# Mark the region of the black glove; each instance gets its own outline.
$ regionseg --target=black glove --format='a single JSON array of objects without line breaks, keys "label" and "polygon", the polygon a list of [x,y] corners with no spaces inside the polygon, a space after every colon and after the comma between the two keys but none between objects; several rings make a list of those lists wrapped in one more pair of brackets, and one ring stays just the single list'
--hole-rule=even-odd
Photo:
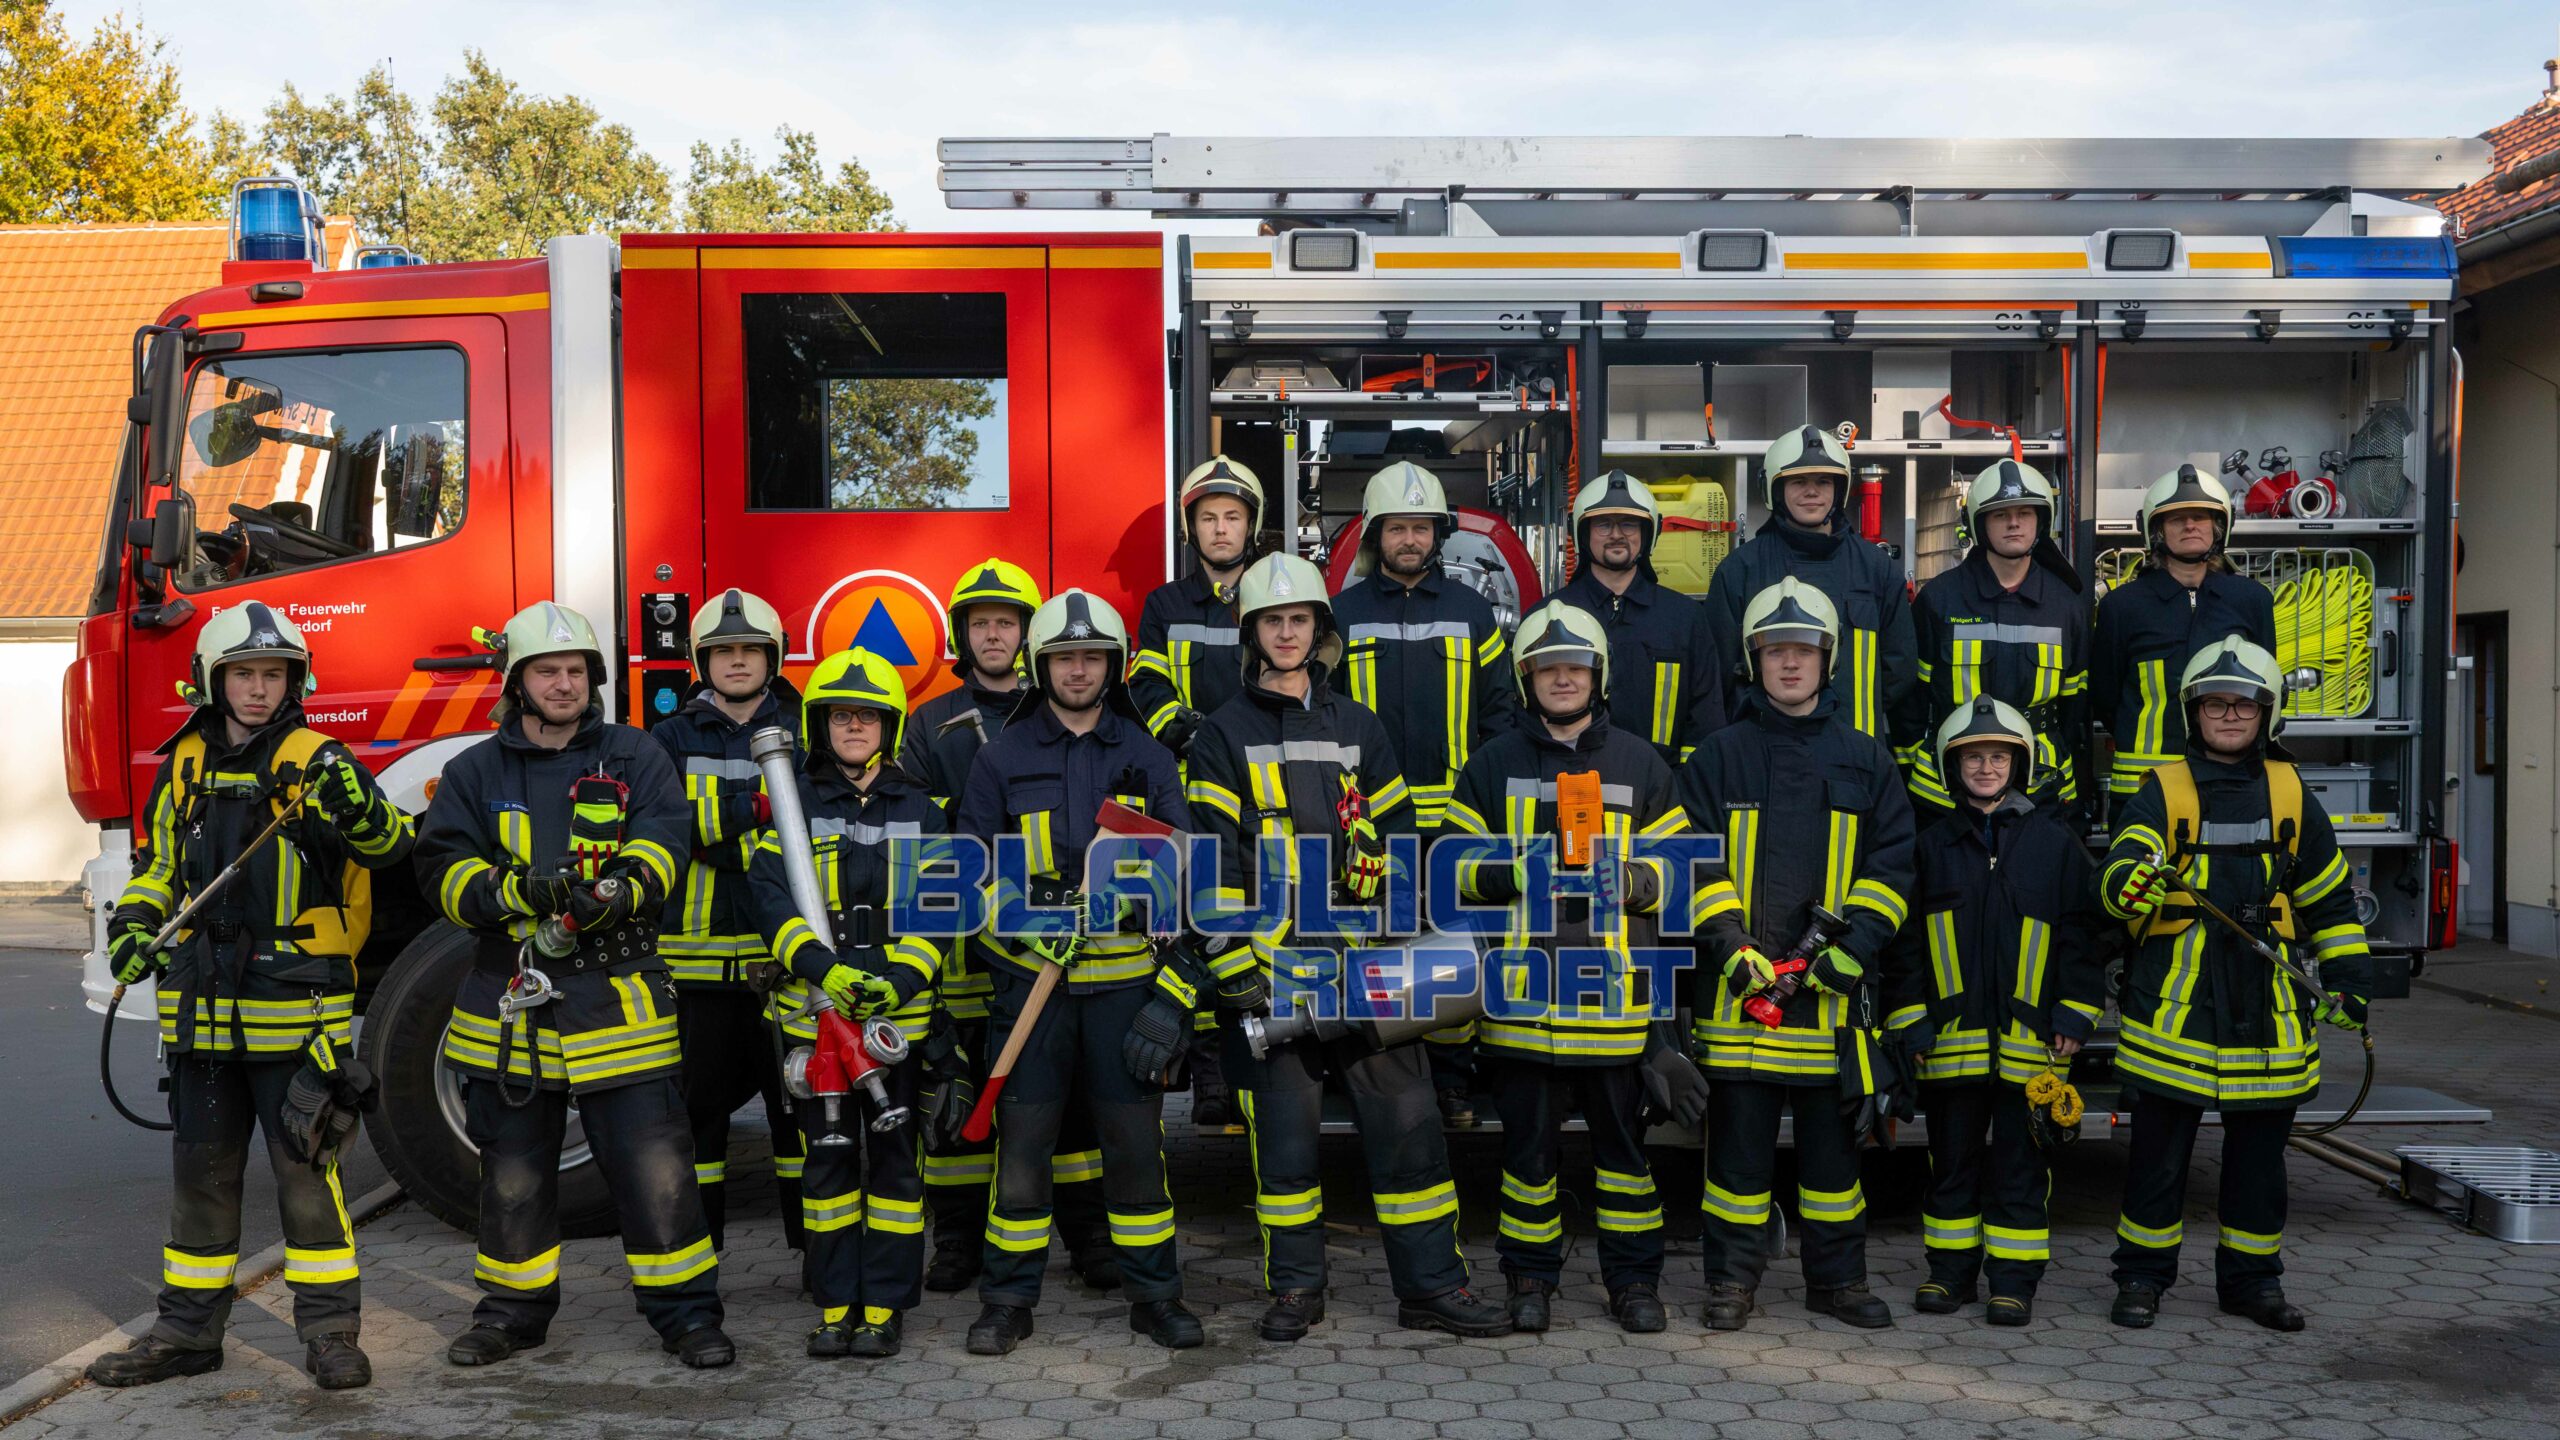
[{"label": "black glove", "polygon": [[1177,705],[1156,738],[1179,759],[1184,755],[1203,718],[1202,713],[1187,706]]},{"label": "black glove", "polygon": [[956,1148],[964,1142],[962,1132],[976,1103],[977,1089],[969,1057],[959,1043],[947,1012],[937,1009],[921,1049],[926,1083],[921,1103],[925,1138],[936,1150]]},{"label": "black glove", "polygon": [[1123,1042],[1123,1066],[1144,1090],[1162,1090],[1165,1072],[1187,1043],[1191,1028],[1191,1012],[1170,995],[1158,989],[1137,1014]]},{"label": "black glove", "polygon": [[546,918],[569,913],[578,886],[572,876],[558,870],[524,874],[517,881],[517,892],[536,917]]},{"label": "black glove", "polygon": [[1705,1119],[1709,1087],[1696,1064],[1689,1058],[1669,1022],[1657,1022],[1651,1027],[1639,1070],[1648,1108],[1654,1115],[1668,1117],[1687,1130],[1696,1130]]},{"label": "black glove", "polygon": [[376,829],[377,792],[363,767],[350,756],[340,754],[308,771],[304,785],[318,807],[341,832]]},{"label": "black glove", "polygon": [[641,898],[641,887],[629,877],[608,877],[590,886],[572,889],[565,912],[574,930],[583,933],[604,932],[636,919]]},{"label": "black glove", "polygon": [[324,1035],[314,1039],[304,1052],[304,1062],[289,1082],[282,1113],[282,1142],[289,1158],[322,1173],[329,1169],[358,1126],[360,1113],[372,1111],[378,1104],[378,1086],[368,1066],[344,1054]]}]

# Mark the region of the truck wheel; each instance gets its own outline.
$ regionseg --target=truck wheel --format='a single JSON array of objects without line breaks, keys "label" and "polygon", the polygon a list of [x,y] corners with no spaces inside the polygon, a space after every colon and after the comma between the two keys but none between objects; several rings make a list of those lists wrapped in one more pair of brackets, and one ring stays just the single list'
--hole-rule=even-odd
[{"label": "truck wheel", "polygon": [[[365,1122],[375,1150],[406,1195],[436,1217],[467,1233],[476,1231],[479,1184],[478,1155],[464,1134],[461,1083],[439,1059],[455,992],[472,963],[475,941],[470,933],[440,920],[422,932],[403,950],[374,993],[362,1026],[361,1053],[379,1080],[382,1104]],[[558,1201],[563,1235],[572,1239],[608,1235],[618,1228],[614,1207],[573,1108],[563,1149]]]}]

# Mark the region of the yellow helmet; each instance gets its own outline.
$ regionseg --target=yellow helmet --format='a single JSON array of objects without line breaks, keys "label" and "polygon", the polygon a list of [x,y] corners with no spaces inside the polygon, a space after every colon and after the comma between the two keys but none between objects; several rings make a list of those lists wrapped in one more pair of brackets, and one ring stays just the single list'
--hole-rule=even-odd
[{"label": "yellow helmet", "polygon": [[1011,605],[1021,610],[1025,627],[1041,606],[1042,598],[1035,582],[1023,568],[998,558],[991,557],[969,568],[950,596],[946,611],[948,621],[945,658],[961,658],[966,622],[964,612],[971,606],[990,603]]},{"label": "yellow helmet", "polygon": [[815,667],[803,688],[803,721],[811,755],[833,755],[827,741],[827,712],[841,708],[871,709],[880,712],[886,721],[882,747],[875,760],[893,759],[901,750],[904,726],[910,712],[908,691],[896,665],[868,649],[855,648],[828,656]]}]

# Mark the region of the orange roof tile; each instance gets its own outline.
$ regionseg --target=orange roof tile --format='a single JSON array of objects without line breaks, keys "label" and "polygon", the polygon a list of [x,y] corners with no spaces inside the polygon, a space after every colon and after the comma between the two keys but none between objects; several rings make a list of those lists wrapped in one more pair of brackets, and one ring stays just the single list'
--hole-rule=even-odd
[{"label": "orange roof tile", "polygon": [[2438,207],[2454,221],[2457,241],[2472,238],[2560,202],[2560,177],[2547,177],[2516,190],[2502,193],[2494,187],[2499,175],[2560,148],[2560,105],[2548,96],[2515,117],[2483,133],[2493,147],[2492,170],[2470,185],[2437,198]]},{"label": "orange roof tile", "polygon": [[84,613],[124,429],[123,404],[130,389],[131,335],[179,297],[217,284],[229,241],[226,223],[119,226],[0,226],[0,616],[66,616]]}]

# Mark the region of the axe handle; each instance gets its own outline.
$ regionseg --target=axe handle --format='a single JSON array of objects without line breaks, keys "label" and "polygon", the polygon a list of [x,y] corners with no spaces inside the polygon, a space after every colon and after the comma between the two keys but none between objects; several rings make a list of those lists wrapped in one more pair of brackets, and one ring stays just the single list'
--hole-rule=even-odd
[{"label": "axe handle", "polygon": [[984,1140],[991,1132],[995,1108],[1006,1081],[1063,972],[1060,967],[1043,963],[1021,1013],[1012,1027],[962,1132],[964,1139],[973,1143]]}]

